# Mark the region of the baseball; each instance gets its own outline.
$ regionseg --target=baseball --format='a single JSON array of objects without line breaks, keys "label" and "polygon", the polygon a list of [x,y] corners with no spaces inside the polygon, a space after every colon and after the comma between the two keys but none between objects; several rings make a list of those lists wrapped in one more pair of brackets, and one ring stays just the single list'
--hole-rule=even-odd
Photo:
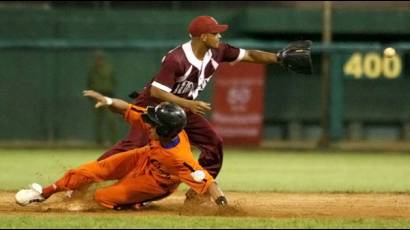
[{"label": "baseball", "polygon": [[396,55],[396,52],[394,48],[390,47],[389,47],[385,49],[384,50],[384,56],[390,58]]}]

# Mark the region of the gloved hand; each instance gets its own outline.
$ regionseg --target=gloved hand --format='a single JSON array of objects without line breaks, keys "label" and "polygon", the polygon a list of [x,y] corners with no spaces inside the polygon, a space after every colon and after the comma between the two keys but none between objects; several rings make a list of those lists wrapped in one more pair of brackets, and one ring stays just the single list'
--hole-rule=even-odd
[{"label": "gloved hand", "polygon": [[278,61],[285,69],[293,71],[297,73],[308,74],[308,75],[312,74],[313,70],[311,56],[311,49],[312,41],[308,40],[299,41],[291,42],[288,46],[277,53]]}]

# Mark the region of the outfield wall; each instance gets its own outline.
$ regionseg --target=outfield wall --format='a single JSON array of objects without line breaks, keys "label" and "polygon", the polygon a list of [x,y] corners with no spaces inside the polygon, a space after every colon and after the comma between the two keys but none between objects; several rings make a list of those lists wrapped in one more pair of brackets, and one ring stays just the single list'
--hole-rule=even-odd
[{"label": "outfield wall", "polygon": [[[284,46],[288,40],[320,37],[321,13],[317,10],[293,10],[279,9],[275,10],[263,9],[196,11],[173,11],[161,10],[139,11],[45,10],[11,10],[1,9],[0,14],[0,112],[0,140],[32,140],[51,141],[78,140],[87,141],[92,140],[92,104],[80,95],[85,86],[87,70],[92,61],[93,51],[97,48],[104,48],[115,67],[119,83],[116,90],[118,97],[125,98],[130,91],[141,88],[158,70],[162,56],[176,45],[187,40],[186,26],[190,19],[199,14],[211,14],[220,21],[231,25],[231,29],[224,36],[225,40],[243,48],[276,50]],[[344,139],[387,138],[396,139],[409,139],[410,99],[408,88],[410,79],[408,45],[405,40],[390,44],[376,42],[336,42],[328,48],[315,41],[313,57],[315,71],[313,76],[306,77],[286,72],[278,66],[268,66],[265,91],[265,121],[264,138],[284,139],[309,139],[318,137],[320,120],[320,67],[322,50],[332,53],[332,74],[336,88],[332,113],[336,137]],[[341,11],[335,12],[333,25],[335,36],[349,34],[362,34],[376,37],[378,33],[391,36],[405,37],[410,34],[410,11],[361,12]],[[386,45],[391,45],[399,50],[401,67],[399,73],[390,78],[391,72],[397,71],[397,64],[388,63],[389,73],[379,68],[385,61],[380,54]],[[357,68],[346,72],[344,68],[357,51],[361,55],[359,75]],[[204,100],[212,101],[212,84],[200,98]],[[122,133],[126,131],[126,125],[121,125]]]}]

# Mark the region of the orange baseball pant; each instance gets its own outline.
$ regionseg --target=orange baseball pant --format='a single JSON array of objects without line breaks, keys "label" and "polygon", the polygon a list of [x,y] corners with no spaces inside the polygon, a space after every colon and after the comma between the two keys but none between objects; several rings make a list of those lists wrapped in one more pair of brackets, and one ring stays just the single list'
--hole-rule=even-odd
[{"label": "orange baseball pant", "polygon": [[144,168],[148,162],[146,155],[149,147],[143,147],[141,148],[127,151],[105,159],[101,161],[96,161],[85,164],[75,169],[69,171],[55,183],[59,191],[64,190],[74,190],[91,183],[109,180],[120,180],[113,185],[96,190],[95,199],[99,204],[105,207],[115,209],[129,206],[147,201],[162,199],[175,191],[176,187],[171,189],[165,189],[159,186],[153,177],[144,173]]}]

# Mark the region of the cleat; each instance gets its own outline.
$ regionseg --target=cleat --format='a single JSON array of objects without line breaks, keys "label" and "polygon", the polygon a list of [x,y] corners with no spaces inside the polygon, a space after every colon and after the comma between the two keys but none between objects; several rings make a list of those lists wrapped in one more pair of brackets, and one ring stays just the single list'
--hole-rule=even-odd
[{"label": "cleat", "polygon": [[135,210],[140,210],[151,206],[152,204],[152,202],[150,201],[144,201],[146,202],[139,203],[135,203],[133,207]]},{"label": "cleat", "polygon": [[41,195],[42,193],[42,186],[36,183],[32,183],[34,184],[31,184],[29,189],[23,189],[17,192],[15,196],[16,203],[23,206],[27,205],[34,202],[41,202],[45,200],[45,198]]}]

